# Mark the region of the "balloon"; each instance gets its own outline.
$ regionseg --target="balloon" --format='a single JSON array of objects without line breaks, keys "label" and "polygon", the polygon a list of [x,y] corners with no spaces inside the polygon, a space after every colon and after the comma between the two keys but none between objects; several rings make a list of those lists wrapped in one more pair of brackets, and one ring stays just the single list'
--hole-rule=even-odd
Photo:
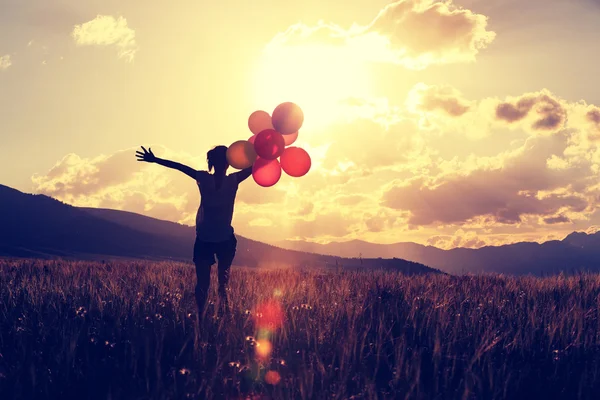
[{"label": "balloon", "polygon": [[235,142],[228,147],[226,155],[228,163],[233,167],[237,169],[244,169],[252,166],[255,161],[257,157],[253,144],[248,141],[244,140],[240,140]]},{"label": "balloon", "polygon": [[297,132],[287,135],[283,135],[285,146],[288,146],[292,144],[297,140],[299,132]]},{"label": "balloon", "polygon": [[296,133],[301,128],[304,118],[303,112],[298,105],[290,102],[285,102],[278,105],[273,112],[272,117],[272,122],[274,129],[284,135]]},{"label": "balloon", "polygon": [[255,142],[256,135],[251,136],[248,140],[248,142],[249,142],[254,145],[254,140]]},{"label": "balloon", "polygon": [[281,168],[278,159],[269,160],[261,158],[257,158],[253,166],[252,175],[254,179],[257,184],[263,187],[269,187],[275,185],[279,180],[281,176]]},{"label": "balloon", "polygon": [[292,146],[285,149],[284,153],[281,156],[281,168],[289,175],[293,177],[300,177],[306,174],[310,170],[311,166],[311,158],[305,150],[301,148]]},{"label": "balloon", "polygon": [[262,158],[270,160],[278,158],[283,152],[285,148],[285,142],[283,136],[278,132],[272,129],[268,129],[260,132],[256,137],[254,141],[254,147],[257,155]]},{"label": "balloon", "polygon": [[253,112],[250,116],[248,120],[248,126],[251,132],[256,135],[262,131],[268,129],[274,129],[272,124],[271,117],[267,112],[260,110]]}]

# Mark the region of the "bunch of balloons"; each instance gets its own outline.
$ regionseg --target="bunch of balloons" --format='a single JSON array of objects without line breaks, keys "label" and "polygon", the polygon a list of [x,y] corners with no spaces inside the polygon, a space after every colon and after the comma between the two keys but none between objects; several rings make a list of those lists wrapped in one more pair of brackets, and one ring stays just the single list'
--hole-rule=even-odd
[{"label": "bunch of balloons", "polygon": [[311,169],[311,158],[305,150],[291,145],[297,140],[299,132],[304,120],[303,111],[295,104],[288,101],[277,106],[271,115],[264,111],[260,110],[253,112],[248,119],[248,126],[253,135],[247,140],[240,140],[233,143],[227,150],[227,158],[230,165],[235,168],[240,169],[252,167],[252,176],[256,183],[264,187],[274,186],[280,179],[282,170],[292,177],[302,177]]}]

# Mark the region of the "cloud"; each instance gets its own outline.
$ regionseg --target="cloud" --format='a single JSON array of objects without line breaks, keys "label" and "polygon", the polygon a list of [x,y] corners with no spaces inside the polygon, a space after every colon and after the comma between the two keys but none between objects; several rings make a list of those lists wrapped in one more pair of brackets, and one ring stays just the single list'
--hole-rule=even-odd
[{"label": "cloud", "polygon": [[588,111],[586,115],[587,115],[588,120],[595,125],[600,125],[600,108],[596,107],[594,107]]},{"label": "cloud", "polygon": [[555,224],[567,223],[571,223],[571,220],[567,217],[563,215],[559,215],[559,216],[552,217],[548,217],[543,219],[545,223],[550,225]]},{"label": "cloud", "polygon": [[587,110],[585,114],[586,120],[590,126],[589,127],[588,134],[587,138],[591,141],[595,142],[600,141],[600,107],[590,106]]},{"label": "cloud", "polygon": [[306,46],[316,46],[329,47],[339,55],[343,54],[357,60],[398,64],[413,69],[423,69],[431,65],[474,61],[479,51],[487,47],[495,39],[495,33],[487,30],[487,17],[462,8],[455,7],[451,1],[441,2],[426,0],[399,0],[382,8],[369,25],[363,26],[355,24],[350,29],[345,29],[335,24],[321,22],[314,27],[299,23],[289,27],[286,31],[275,36],[266,48],[270,50]]},{"label": "cloud", "polygon": [[471,106],[470,102],[463,98],[460,92],[456,89],[448,85],[436,86],[429,86],[423,83],[419,83],[413,87],[408,96],[407,103],[414,111],[419,111],[430,112],[439,110],[452,117],[460,117],[470,110]]},{"label": "cloud", "polygon": [[132,62],[138,49],[135,38],[135,31],[129,27],[125,18],[121,16],[117,18],[109,15],[98,15],[95,19],[75,26],[72,32],[72,35],[77,45],[84,46],[94,45],[101,46],[113,46],[117,48],[119,57],[124,59],[129,62]]},{"label": "cloud", "polygon": [[460,247],[461,248],[472,248],[476,249],[488,245],[487,241],[482,240],[476,231],[466,231],[462,229],[458,229],[453,235],[439,235],[430,237],[427,241],[427,244],[433,246],[447,250]]},{"label": "cloud", "polygon": [[567,111],[561,102],[551,95],[547,90],[536,93],[528,93],[497,105],[496,110],[496,116],[498,120],[511,124],[523,121],[525,120],[530,130],[535,131],[544,131],[553,132],[563,128],[565,124],[567,116]]},{"label": "cloud", "polygon": [[390,4],[383,8],[367,29],[366,34],[374,33],[386,38],[389,43],[390,50],[394,52],[398,60],[403,60],[417,68],[436,63],[445,63],[473,61],[479,50],[486,47],[495,39],[495,33],[486,30],[487,24],[487,17],[465,9],[459,9],[453,6],[451,2],[438,2],[423,0],[402,0]]},{"label": "cloud", "polygon": [[[415,85],[410,91],[406,99],[406,104],[408,111],[420,115],[421,119],[418,125],[423,129],[453,131],[459,131],[472,139],[481,139],[489,136],[496,130],[507,128],[535,135],[554,134],[567,126],[569,113],[575,112],[576,104],[570,103],[558,97],[546,89],[503,98],[490,97],[475,101],[465,99],[459,90],[447,85],[428,85],[422,82]],[[587,120],[591,123],[595,112],[594,108],[589,108]],[[582,126],[579,121],[571,125]]]},{"label": "cloud", "polygon": [[376,233],[391,230],[406,222],[405,215],[393,211],[385,208],[379,208],[376,212],[371,211],[367,212],[363,215],[363,219],[366,231]]},{"label": "cloud", "polygon": [[327,236],[334,237],[343,237],[349,233],[351,225],[356,222],[351,216],[342,214],[341,212],[332,212],[325,214],[317,214],[314,219],[310,220],[299,219],[295,221],[292,227],[291,232],[294,237],[303,239],[310,238]]},{"label": "cloud", "polygon": [[417,225],[452,225],[487,224],[495,225],[508,224],[516,225],[522,223],[527,216],[538,216],[550,218],[559,213],[583,213],[589,216],[598,207],[595,198],[587,190],[592,178],[588,165],[574,164],[568,168],[554,169],[547,168],[547,161],[551,154],[561,154],[567,146],[568,136],[565,132],[562,136],[529,138],[525,145],[516,151],[502,153],[495,157],[496,161],[495,165],[477,167],[467,172],[459,165],[436,176],[417,177],[391,184],[382,197],[383,205],[394,209],[405,210],[411,213],[409,223]]},{"label": "cloud", "polygon": [[[92,158],[83,158],[75,154],[69,154],[59,161],[45,174],[37,174],[32,177],[35,192],[45,194],[74,205],[82,206],[121,209],[144,214],[154,217],[184,223],[193,223],[199,200],[198,190],[195,182],[180,172],[145,163],[137,162],[135,156],[135,148],[115,152],[110,155],[102,155]],[[177,153],[159,146],[153,147],[153,152],[164,157],[178,160],[193,167],[200,164],[200,160],[185,154]]]},{"label": "cloud", "polygon": [[12,60],[10,55],[3,55],[5,56],[0,56],[0,71],[8,69],[12,64]]}]

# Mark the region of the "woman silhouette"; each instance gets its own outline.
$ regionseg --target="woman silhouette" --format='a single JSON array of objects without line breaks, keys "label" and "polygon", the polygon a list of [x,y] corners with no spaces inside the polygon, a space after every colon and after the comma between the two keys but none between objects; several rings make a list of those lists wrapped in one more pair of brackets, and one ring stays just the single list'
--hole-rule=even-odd
[{"label": "woman silhouette", "polygon": [[150,147],[148,151],[142,146],[143,152],[135,151],[138,161],[153,163],[178,170],[195,180],[200,190],[201,200],[196,219],[196,238],[194,247],[193,260],[196,269],[197,283],[195,291],[199,319],[203,319],[205,305],[210,285],[210,272],[216,256],[218,261],[218,273],[220,306],[224,311],[228,310],[228,301],[226,293],[230,269],[236,250],[237,241],[231,224],[238,184],[247,179],[252,173],[251,167],[229,175],[225,174],[229,166],[226,156],[227,146],[218,146],[207,152],[208,171],[198,171],[188,166],[175,162],[158,158],[152,152]]}]

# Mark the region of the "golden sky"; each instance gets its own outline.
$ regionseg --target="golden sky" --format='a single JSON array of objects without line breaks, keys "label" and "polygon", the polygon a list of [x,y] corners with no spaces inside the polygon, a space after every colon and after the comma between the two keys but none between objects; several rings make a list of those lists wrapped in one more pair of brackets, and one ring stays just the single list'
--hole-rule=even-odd
[{"label": "golden sky", "polygon": [[600,107],[597,79],[600,3],[596,0],[471,0],[438,2],[426,0],[328,2],[271,0],[203,2],[187,0],[175,2],[42,0],[0,0],[0,183],[28,192],[43,193],[75,205],[121,209],[191,225],[200,200],[196,184],[183,174],[134,161],[134,148],[151,145],[156,155],[206,169],[205,154],[212,146],[250,137],[246,119],[255,110],[271,111],[279,102],[294,101],[303,108],[306,117],[297,144],[310,152],[314,168],[303,178],[284,177],[274,188],[260,188],[250,180],[240,188],[234,221],[236,233],[271,243],[290,238],[322,242],[355,239],[384,243],[411,241],[445,248],[561,238],[573,230],[595,230],[600,223]]}]

